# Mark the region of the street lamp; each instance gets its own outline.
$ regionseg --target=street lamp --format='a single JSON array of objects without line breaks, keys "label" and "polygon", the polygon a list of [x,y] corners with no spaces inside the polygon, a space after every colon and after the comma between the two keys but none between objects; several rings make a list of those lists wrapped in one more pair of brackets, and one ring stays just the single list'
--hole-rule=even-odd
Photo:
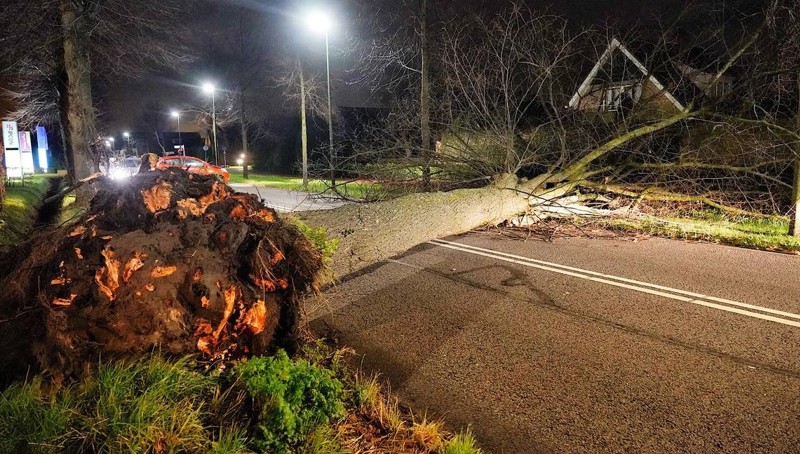
[{"label": "street lamp", "polygon": [[212,83],[207,82],[202,85],[202,90],[207,94],[211,95],[212,99],[212,128],[214,147],[215,164],[219,165],[218,164],[217,136],[216,131],[216,125],[215,102],[215,97],[216,87]]},{"label": "street lamp", "polygon": [[335,177],[335,159],[333,137],[332,115],[331,92],[330,60],[329,43],[329,32],[333,25],[332,20],[329,15],[321,11],[314,11],[307,16],[307,24],[310,29],[316,32],[325,34],[326,67],[327,83],[327,102],[328,108],[327,115],[327,119],[329,127],[329,157],[331,165],[331,179],[332,187],[336,186]]},{"label": "street lamp", "polygon": [[172,117],[177,119],[177,129],[179,142],[178,146],[180,151],[183,152],[182,142],[181,137],[180,118],[181,114],[180,111],[174,110],[170,113]]},{"label": "street lamp", "polygon": [[[127,143],[127,152],[129,153],[131,150],[131,135],[128,131],[122,133],[123,137],[126,139]],[[138,157],[138,153],[137,151],[137,155]]]}]

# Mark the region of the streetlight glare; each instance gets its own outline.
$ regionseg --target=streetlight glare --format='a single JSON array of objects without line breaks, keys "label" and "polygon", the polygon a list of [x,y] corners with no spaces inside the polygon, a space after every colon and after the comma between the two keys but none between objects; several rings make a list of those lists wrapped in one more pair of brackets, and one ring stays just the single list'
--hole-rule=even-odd
[{"label": "streetlight glare", "polygon": [[113,137],[109,137],[108,140],[109,141],[113,143],[115,140],[115,138]]},{"label": "streetlight glare", "polygon": [[333,22],[329,14],[323,11],[313,11],[308,14],[306,20],[309,29],[318,33],[325,33],[329,32],[333,25]]},{"label": "streetlight glare", "polygon": [[174,110],[171,112],[171,116],[174,118],[178,118],[180,114],[179,113],[178,111]]},{"label": "streetlight glare", "polygon": [[130,133],[128,132],[123,132],[123,137],[128,138],[130,137]]},{"label": "streetlight glare", "polygon": [[209,82],[205,82],[202,86],[202,90],[207,94],[213,94],[216,90],[216,89],[215,85]]}]

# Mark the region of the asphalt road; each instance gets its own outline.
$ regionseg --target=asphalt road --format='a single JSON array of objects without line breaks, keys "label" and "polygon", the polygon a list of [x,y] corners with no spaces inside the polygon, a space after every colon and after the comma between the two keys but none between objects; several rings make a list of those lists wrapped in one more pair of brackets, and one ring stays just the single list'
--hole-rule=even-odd
[{"label": "asphalt road", "polygon": [[364,355],[364,367],[381,373],[406,403],[433,416],[442,416],[455,428],[470,425],[483,446],[492,452],[800,452],[800,314],[800,257],[707,244],[655,239],[636,242],[610,239],[557,239],[553,242],[511,240],[495,234],[475,233],[424,245],[341,284],[309,304],[310,323],[318,332],[331,334]]},{"label": "asphalt road", "polygon": [[345,202],[327,197],[322,197],[302,191],[281,189],[277,188],[268,188],[251,184],[239,183],[233,183],[228,185],[238,192],[243,192],[253,194],[258,196],[265,201],[265,204],[279,212],[286,212],[329,209],[337,207]]}]

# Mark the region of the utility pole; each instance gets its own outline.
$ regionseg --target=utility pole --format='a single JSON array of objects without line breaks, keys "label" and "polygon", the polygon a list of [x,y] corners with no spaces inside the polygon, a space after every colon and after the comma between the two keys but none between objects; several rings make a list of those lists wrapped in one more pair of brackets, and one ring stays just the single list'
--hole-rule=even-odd
[{"label": "utility pole", "polygon": [[430,191],[431,187],[431,173],[430,169],[431,153],[430,105],[430,55],[428,31],[428,0],[421,0],[420,21],[421,73],[420,100],[420,127],[421,153],[423,169],[422,182],[424,191]]},{"label": "utility pole", "polygon": [[[793,179],[793,187],[791,203],[793,211],[790,218],[789,234],[795,237],[800,237],[800,143],[795,143],[795,163]],[[795,121],[795,131],[800,134],[800,98],[799,98]],[[800,96],[800,71],[796,77],[798,95]]]},{"label": "utility pole", "polygon": [[303,189],[307,189],[308,185],[308,144],[307,129],[306,106],[306,93],[305,80],[302,65],[302,63],[298,61],[298,65],[301,91],[301,141]]}]

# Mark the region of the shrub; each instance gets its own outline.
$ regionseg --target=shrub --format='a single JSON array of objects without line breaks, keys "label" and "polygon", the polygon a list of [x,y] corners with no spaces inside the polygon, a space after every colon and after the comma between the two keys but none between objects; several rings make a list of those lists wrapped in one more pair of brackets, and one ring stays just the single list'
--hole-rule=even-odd
[{"label": "shrub", "polygon": [[259,447],[269,452],[287,452],[288,448],[303,443],[315,429],[343,415],[345,411],[342,399],[342,384],[332,376],[330,371],[314,366],[303,359],[292,361],[284,351],[280,350],[274,357],[263,357],[253,358],[237,366],[236,371],[249,393],[261,407],[258,426],[263,437]]}]

